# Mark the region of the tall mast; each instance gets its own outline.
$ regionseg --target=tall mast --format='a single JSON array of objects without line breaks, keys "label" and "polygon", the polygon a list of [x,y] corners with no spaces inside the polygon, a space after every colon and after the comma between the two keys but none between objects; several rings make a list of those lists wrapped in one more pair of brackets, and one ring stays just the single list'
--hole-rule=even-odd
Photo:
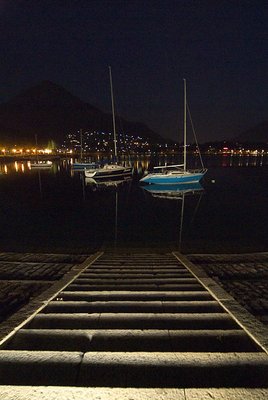
[{"label": "tall mast", "polygon": [[82,129],[80,129],[80,161],[82,161],[83,157],[83,144],[82,139],[83,141],[82,134]]},{"label": "tall mast", "polygon": [[184,169],[184,173],[186,170],[186,149],[187,141],[186,143],[187,131],[187,108],[186,91],[186,79],[183,79],[184,83],[184,158],[183,156],[184,162],[183,161]]},{"label": "tall mast", "polygon": [[38,164],[39,160],[38,151],[38,147],[37,134],[35,134],[36,149],[36,161]]},{"label": "tall mast", "polygon": [[111,95],[112,110],[113,120],[113,124],[114,142],[114,153],[115,159],[117,162],[117,146],[116,133],[116,129],[115,112],[114,103],[113,90],[112,75],[111,66],[109,66],[110,85]]}]

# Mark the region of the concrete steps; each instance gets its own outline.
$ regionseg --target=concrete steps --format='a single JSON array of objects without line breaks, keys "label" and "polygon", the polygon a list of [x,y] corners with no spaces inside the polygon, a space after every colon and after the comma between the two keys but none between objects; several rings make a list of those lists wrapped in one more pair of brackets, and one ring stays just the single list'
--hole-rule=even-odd
[{"label": "concrete steps", "polygon": [[102,290],[109,291],[130,291],[134,289],[136,291],[180,291],[178,292],[185,291],[200,291],[203,287],[198,283],[187,284],[179,283],[181,284],[165,283],[154,284],[146,283],[136,283],[134,286],[133,282],[128,284],[120,282],[113,284],[103,284],[101,283],[97,284],[91,283],[93,284],[75,284],[77,283],[70,284],[69,289],[72,291],[99,291],[97,290],[104,291]]},{"label": "concrete steps", "polygon": [[219,312],[223,312],[221,306],[215,301],[148,301],[128,301],[100,301],[96,302],[82,301],[52,301],[46,308],[45,312],[50,314],[53,313],[96,313],[100,312],[105,313],[173,313],[190,313]]},{"label": "concrete steps", "polygon": [[82,314],[72,313],[67,314],[55,313],[50,314],[40,313],[29,323],[28,327],[32,329],[120,329],[167,329],[171,330],[178,329],[237,329],[237,325],[233,319],[226,313],[196,313],[192,314],[182,313],[184,314],[173,313],[169,314],[165,313],[158,314],[154,313],[104,313],[90,314],[86,313]]},{"label": "concrete steps", "polygon": [[256,353],[190,353],[178,352],[174,353],[158,352],[89,352],[83,353],[79,352],[23,351],[16,351],[4,351],[1,355],[0,372],[2,385],[15,384],[22,385],[45,385],[52,386],[56,385],[98,387],[104,386],[109,387],[138,387],[142,388],[161,387],[165,388],[174,387],[180,388],[195,387],[267,387],[268,362],[266,354]]},{"label": "concrete steps", "polygon": [[125,329],[119,330],[105,330],[57,329],[53,330],[49,329],[21,329],[15,337],[12,343],[12,349],[30,350],[63,351],[80,351],[85,352],[89,351],[132,352],[142,351],[151,352],[176,352],[180,351],[184,352],[188,351],[195,352],[234,352],[238,351],[249,352],[257,351],[252,345],[251,341],[246,333],[240,330],[150,330]]},{"label": "concrete steps", "polygon": [[137,301],[163,301],[168,300],[172,301],[181,300],[185,301],[187,300],[191,301],[196,300],[211,300],[211,295],[207,292],[203,290],[198,292],[198,291],[175,292],[169,291],[170,292],[160,291],[150,291],[152,292],[144,291],[109,291],[69,291],[67,287],[64,292],[61,292],[59,297],[55,299],[59,301],[65,300],[67,301],[71,300],[75,300],[80,301],[80,300],[91,301],[108,301],[112,300],[121,301],[126,301],[130,300]]},{"label": "concrete steps", "polygon": [[4,343],[0,352],[0,385],[30,385],[133,388],[268,388],[268,356],[183,264],[170,254],[133,254],[127,252],[123,254],[104,254],[84,271],[24,326]]}]

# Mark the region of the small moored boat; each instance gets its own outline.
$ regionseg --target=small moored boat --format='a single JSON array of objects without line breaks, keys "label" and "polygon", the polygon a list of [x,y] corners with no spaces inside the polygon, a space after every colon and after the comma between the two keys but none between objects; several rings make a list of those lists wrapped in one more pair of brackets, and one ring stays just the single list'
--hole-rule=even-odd
[{"label": "small moored boat", "polygon": [[197,145],[202,168],[198,170],[191,170],[187,168],[186,156],[187,138],[187,131],[186,127],[187,117],[187,112],[186,87],[186,81],[184,78],[184,141],[183,164],[175,165],[165,165],[154,167],[154,172],[148,174],[143,177],[139,182],[146,184],[152,184],[171,185],[186,184],[199,182],[203,177],[207,171],[207,170],[204,166],[201,155],[198,145]]},{"label": "small moored boat", "polygon": [[52,162],[50,161],[36,161],[38,162],[30,163],[31,170],[33,168],[38,169],[36,168],[41,169],[48,169],[52,167]]},{"label": "small moored boat", "polygon": [[37,147],[38,147],[37,139],[37,135],[35,135],[36,147],[36,161],[34,162],[30,162],[30,168],[39,169],[48,169],[52,167],[52,162],[48,160],[39,160]]},{"label": "small moored boat", "polygon": [[116,179],[120,178],[129,177],[132,175],[132,168],[130,167],[125,167],[120,165],[114,164],[108,164],[98,168],[85,169],[85,176],[86,178],[101,179]]},{"label": "small moored boat", "polygon": [[101,179],[116,179],[120,178],[129,177],[132,175],[132,168],[123,166],[118,163],[117,146],[116,124],[115,119],[115,113],[114,102],[113,91],[112,76],[111,67],[109,67],[110,87],[111,94],[112,112],[113,121],[114,143],[114,157],[116,162],[112,164],[106,164],[102,166],[96,166],[88,168],[88,167],[85,168],[84,173],[86,178],[92,178],[97,180]]}]

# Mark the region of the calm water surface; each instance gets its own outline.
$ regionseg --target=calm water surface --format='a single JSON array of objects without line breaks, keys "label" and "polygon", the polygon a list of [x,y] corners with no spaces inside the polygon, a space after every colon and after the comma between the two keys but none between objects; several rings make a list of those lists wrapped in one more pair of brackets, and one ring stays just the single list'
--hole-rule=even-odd
[{"label": "calm water surface", "polygon": [[[138,182],[144,170],[165,160],[149,159],[144,158],[132,160],[135,170],[133,180],[116,187],[112,186],[98,188],[85,182],[82,173],[72,172],[68,160],[55,163],[50,171],[39,171],[30,170],[27,162],[0,163],[0,251],[26,251],[87,252],[105,245],[116,246],[168,246],[186,253],[260,251],[268,251],[268,215],[267,211],[268,197],[268,160],[264,157],[213,157],[204,160],[209,169],[203,184],[204,190],[191,195],[156,197],[141,187]],[[192,166],[197,160],[193,159]]]}]

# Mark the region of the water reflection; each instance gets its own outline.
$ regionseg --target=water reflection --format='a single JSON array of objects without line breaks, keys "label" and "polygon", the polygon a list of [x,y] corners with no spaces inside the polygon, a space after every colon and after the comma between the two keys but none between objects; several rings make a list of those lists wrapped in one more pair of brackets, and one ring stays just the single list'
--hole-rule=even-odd
[{"label": "water reflection", "polygon": [[90,178],[84,177],[85,184],[90,190],[95,191],[103,191],[116,189],[123,185],[125,183],[127,183],[131,181],[131,178],[122,179],[118,180],[106,180],[98,181],[92,178]]},{"label": "water reflection", "polygon": [[39,169],[38,174],[39,190],[41,200],[43,198],[43,194],[42,183],[41,175],[41,171]]},{"label": "water reflection", "polygon": [[[27,161],[0,162],[0,201],[1,247],[8,249],[23,248],[27,250],[29,245],[35,248],[50,246],[56,250],[85,251],[89,246],[99,248],[104,244],[127,245],[150,247],[159,246],[183,247],[183,253],[224,251],[263,251],[267,250],[268,224],[267,208],[268,194],[267,184],[268,168],[255,167],[255,160],[259,166],[262,158],[264,167],[267,163],[267,157],[228,157],[210,157],[207,164],[209,169],[207,178],[204,182],[205,192],[201,187],[192,188],[187,192],[167,187],[163,190],[153,186],[143,190],[138,183],[143,170],[159,161],[146,157],[136,157],[132,161],[135,171],[134,177],[129,185],[126,181],[102,182],[86,181],[83,174],[76,173],[71,175],[70,159],[54,160],[52,170],[44,171],[29,171]],[[223,160],[226,166],[231,162],[232,168],[221,167]]]},{"label": "water reflection", "polygon": [[[207,168],[220,167],[260,167],[268,165],[268,155],[232,155],[226,154],[224,155],[204,155],[204,162]],[[158,165],[163,165],[166,163],[175,163],[175,156],[177,162],[180,157],[172,155],[168,156],[160,155],[142,156],[137,155],[132,157],[122,158],[120,161],[123,165],[132,167],[136,175],[141,176],[147,171],[151,170]],[[30,160],[4,161],[0,159],[0,174],[5,175],[15,173],[17,174],[34,173],[34,169],[32,169]],[[68,171],[73,178],[76,172],[70,167],[75,160],[71,158],[65,158],[67,159],[55,160],[53,161],[53,165],[51,169],[46,171],[46,173],[56,174],[63,171]],[[188,159],[189,161],[189,168],[195,168],[198,160],[194,155],[189,155]],[[94,157],[90,157],[90,161],[95,162],[109,162],[109,158],[98,156]]]},{"label": "water reflection", "polygon": [[15,161],[3,163],[0,159],[0,173],[3,174],[7,175],[15,173],[18,174],[23,173],[21,174],[29,173],[32,171],[37,171],[38,169],[39,168],[33,169],[30,161]]},{"label": "water reflection", "polygon": [[172,200],[173,199],[181,199],[186,195],[192,195],[197,194],[204,191],[204,189],[200,182],[195,182],[195,183],[175,185],[158,185],[156,184],[152,185],[142,186],[143,189],[148,192],[154,197],[163,198]]},{"label": "water reflection", "polygon": [[192,213],[190,222],[188,223],[188,229],[192,224],[198,211],[202,196],[204,193],[204,187],[198,182],[193,183],[176,185],[152,185],[142,186],[142,189],[146,192],[150,194],[153,198],[170,201],[175,201],[177,200],[180,205],[180,216],[178,230],[178,247],[179,251],[182,251],[183,238],[184,222],[184,214],[185,210],[186,198],[196,196],[197,201],[194,208],[191,209]]},{"label": "water reflection", "polygon": [[83,183],[83,194],[85,200],[86,196],[85,187],[92,192],[102,192],[105,196],[105,192],[110,192],[114,193],[114,233],[113,244],[116,249],[118,240],[118,218],[119,196],[119,190],[124,186],[129,186],[132,181],[132,178],[127,177],[123,179],[117,180],[109,180],[97,181],[92,178],[88,178],[81,174],[82,179]]},{"label": "water reflection", "polygon": [[268,156],[263,154],[257,155],[230,155],[227,154],[223,155],[212,155],[204,157],[204,161],[207,168],[214,167],[260,167],[268,165]]}]

